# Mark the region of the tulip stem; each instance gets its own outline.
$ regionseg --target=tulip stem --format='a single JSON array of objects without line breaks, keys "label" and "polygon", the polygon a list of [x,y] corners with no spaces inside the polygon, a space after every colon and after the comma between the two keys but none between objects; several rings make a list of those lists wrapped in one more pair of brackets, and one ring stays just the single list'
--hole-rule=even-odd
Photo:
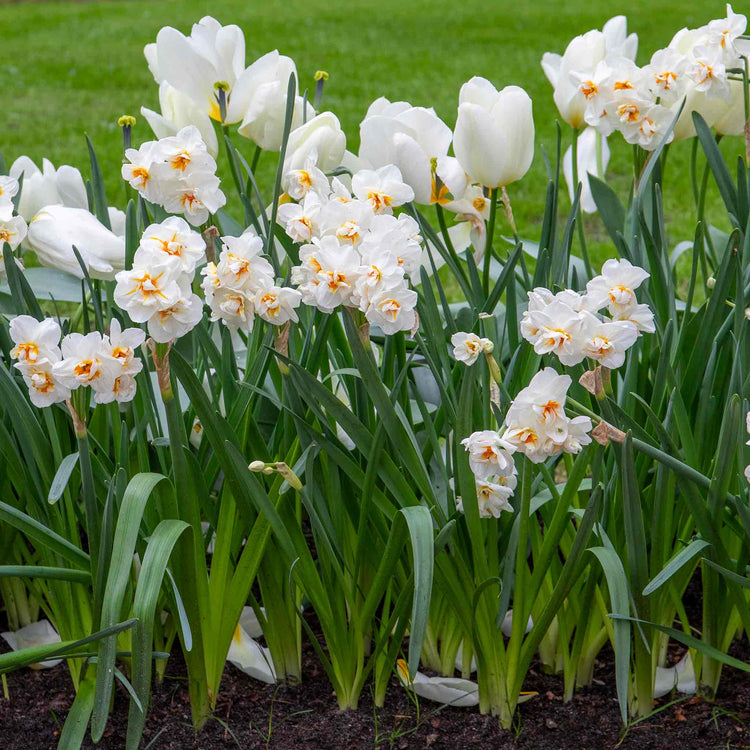
[{"label": "tulip stem", "polygon": [[487,228],[487,233],[485,245],[484,256],[483,284],[485,297],[489,296],[491,262],[493,251],[493,241],[497,207],[497,189],[489,189],[490,209],[490,213]]},{"label": "tulip stem", "polygon": [[[594,277],[593,269],[590,262],[585,236],[582,211],[581,206],[579,201],[577,208],[576,221],[580,247],[583,261],[589,279]],[[577,158],[578,154],[578,134],[576,130],[573,130],[572,149],[572,180],[575,192],[578,190],[579,183]]]}]

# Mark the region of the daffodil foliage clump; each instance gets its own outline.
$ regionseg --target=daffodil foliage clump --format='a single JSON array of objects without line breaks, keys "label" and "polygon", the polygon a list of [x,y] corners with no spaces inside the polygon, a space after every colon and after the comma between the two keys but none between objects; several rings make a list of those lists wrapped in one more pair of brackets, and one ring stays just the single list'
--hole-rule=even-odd
[{"label": "daffodil foliage clump", "polygon": [[[0,656],[0,671],[66,660],[77,696],[59,743],[67,749],[104,736],[116,678],[131,696],[126,747],[139,746],[153,679],[160,679],[177,644],[185,654],[194,724],[199,730],[217,703],[224,668],[239,668],[265,683],[302,682],[302,638],[314,646],[342,709],[355,709],[366,686],[382,706],[387,689],[406,689],[414,699],[476,708],[510,727],[532,661],[563,677],[566,701],[594,679],[596,656],[607,643],[614,647],[619,708],[624,723],[650,714],[654,699],[675,691],[714,697],[724,667],[749,670],[727,652],[750,628],[748,461],[750,342],[750,144],[747,20],[728,6],[726,17],[680,32],[642,68],[635,64],[637,39],[620,16],[541,59],[560,115],[569,126],[543,154],[535,140],[532,100],[523,89],[474,77],[460,88],[455,123],[445,124],[430,107],[376,99],[360,125],[360,153],[352,154],[335,113],[325,110],[326,73],[318,71],[314,91],[300,91],[294,61],[273,51],[246,65],[244,32],[206,16],[186,34],[167,26],[144,51],[159,90],[161,111],[122,117],[124,206],[110,206],[92,143],[89,179],[73,166],[36,165],[25,155],[0,168],[0,310],[0,589],[12,652]],[[690,149],[695,226],[672,226],[662,210],[662,177],[671,149]],[[538,227],[516,227],[510,197],[534,159],[545,158],[550,178]],[[626,192],[605,182],[610,136],[633,144],[633,181]],[[582,212],[593,213],[611,240],[611,259],[591,267]],[[702,617],[686,612],[683,595],[694,578],[704,590]],[[721,227],[706,223],[706,203],[715,188],[726,210]],[[731,159],[723,159],[718,139],[745,133]],[[277,163],[274,185],[257,184],[257,165]],[[667,663],[670,642],[688,646],[678,666]]]}]

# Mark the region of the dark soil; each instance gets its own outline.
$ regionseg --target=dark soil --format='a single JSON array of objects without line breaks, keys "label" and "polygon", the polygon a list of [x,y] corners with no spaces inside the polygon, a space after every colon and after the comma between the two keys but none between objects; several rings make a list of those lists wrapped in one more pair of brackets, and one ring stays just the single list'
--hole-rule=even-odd
[{"label": "dark soil", "polygon": [[[614,669],[611,651],[605,651],[597,664],[595,686],[578,692],[570,703],[562,703],[562,678],[532,671],[524,688],[540,694],[521,706],[515,732],[502,731],[494,718],[479,715],[475,709],[442,709],[422,700],[419,713],[394,678],[384,708],[374,712],[371,697],[366,690],[358,712],[340,712],[325,675],[309,645],[304,654],[304,685],[274,688],[253,680],[230,665],[226,669],[214,718],[197,737],[191,727],[184,663],[178,649],[172,655],[163,684],[155,687],[142,747],[155,749],[272,748],[356,749],[363,748],[512,748],[540,750],[582,749],[599,750],[615,747],[623,736],[614,687]],[[715,705],[694,697],[668,704],[681,696],[666,697],[656,705],[666,708],[631,728],[620,745],[623,749],[750,748],[750,674],[726,668]],[[28,669],[8,675],[10,700],[0,699],[0,748],[7,750],[42,750],[55,747],[74,693],[64,664],[39,673]],[[118,683],[114,710],[99,748],[123,748],[127,717],[128,695]],[[745,640],[733,646],[732,655],[750,663],[750,644]]]}]

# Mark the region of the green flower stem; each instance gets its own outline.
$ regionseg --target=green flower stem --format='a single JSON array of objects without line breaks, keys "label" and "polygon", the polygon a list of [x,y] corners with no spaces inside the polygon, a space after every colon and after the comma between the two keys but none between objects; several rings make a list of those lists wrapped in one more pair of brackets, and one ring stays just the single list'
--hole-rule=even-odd
[{"label": "green flower stem", "polygon": [[483,286],[485,297],[489,296],[490,284],[490,275],[491,261],[493,253],[493,242],[496,219],[498,189],[489,189],[490,211],[489,219],[487,225],[487,230],[484,253]]}]

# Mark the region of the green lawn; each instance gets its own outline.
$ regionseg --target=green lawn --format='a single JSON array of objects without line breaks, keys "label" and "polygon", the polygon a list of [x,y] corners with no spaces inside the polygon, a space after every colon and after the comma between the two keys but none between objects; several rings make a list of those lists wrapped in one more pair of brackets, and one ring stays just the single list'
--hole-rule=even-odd
[{"label": "green lawn", "polygon": [[[687,5],[683,0],[636,0],[599,4],[578,0],[523,3],[431,0],[283,0],[153,1],[147,2],[69,2],[0,4],[0,28],[4,29],[0,73],[3,85],[0,149],[8,163],[22,153],[88,169],[84,131],[93,139],[106,174],[110,203],[123,203],[125,193],[119,177],[121,137],[115,121],[124,112],[138,115],[141,104],[157,109],[157,88],[147,68],[141,49],[167,24],[188,33],[192,23],[208,12],[225,24],[236,23],[246,32],[248,62],[275,47],[296,60],[302,88],[313,87],[313,72],[323,68],[330,73],[324,104],[338,115],[349,138],[349,149],[357,149],[358,125],[371,101],[381,95],[435,108],[450,126],[454,124],[459,86],[473,75],[483,75],[499,86],[515,83],[526,88],[534,102],[537,137],[536,159],[528,176],[509,190],[521,235],[536,237],[544,200],[546,176],[541,148],[554,155],[556,109],[539,63],[544,50],[562,51],[571,37],[601,24],[616,13],[628,13],[631,30],[639,33],[641,64],[681,26],[696,26],[724,13],[723,2]],[[694,210],[688,179],[689,143],[677,143],[670,151],[665,207],[674,243],[693,236]],[[615,135],[609,178],[623,197],[630,179],[631,150]],[[595,218],[587,222],[599,257],[609,253],[602,227]],[[141,117],[134,133],[134,143],[150,139],[151,132]],[[740,153],[740,139],[730,139],[723,146],[726,151]],[[264,169],[272,169],[269,155]],[[242,142],[248,154],[252,144]]]}]

